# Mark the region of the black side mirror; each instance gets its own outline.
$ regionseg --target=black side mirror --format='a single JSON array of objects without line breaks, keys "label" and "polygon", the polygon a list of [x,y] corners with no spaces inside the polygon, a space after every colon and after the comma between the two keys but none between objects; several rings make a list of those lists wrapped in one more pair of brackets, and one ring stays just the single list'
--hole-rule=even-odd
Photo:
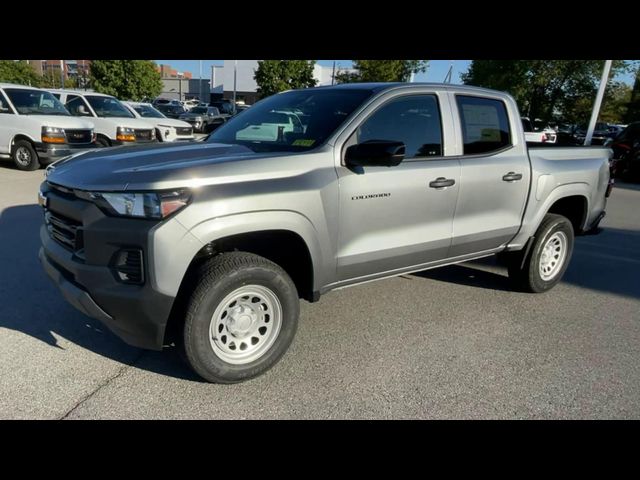
[{"label": "black side mirror", "polygon": [[345,163],[349,166],[385,166],[389,167],[399,165],[405,157],[405,146],[403,142],[371,140],[360,144],[353,145],[347,148],[345,155]]}]

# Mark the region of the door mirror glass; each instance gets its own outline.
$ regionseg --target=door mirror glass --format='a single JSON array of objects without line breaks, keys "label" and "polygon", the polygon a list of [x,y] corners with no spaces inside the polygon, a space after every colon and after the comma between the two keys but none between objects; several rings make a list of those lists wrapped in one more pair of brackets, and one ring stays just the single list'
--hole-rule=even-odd
[{"label": "door mirror glass", "polygon": [[345,155],[345,161],[348,166],[385,166],[389,167],[399,165],[405,157],[405,146],[403,142],[371,140],[360,144],[353,145],[347,148]]}]

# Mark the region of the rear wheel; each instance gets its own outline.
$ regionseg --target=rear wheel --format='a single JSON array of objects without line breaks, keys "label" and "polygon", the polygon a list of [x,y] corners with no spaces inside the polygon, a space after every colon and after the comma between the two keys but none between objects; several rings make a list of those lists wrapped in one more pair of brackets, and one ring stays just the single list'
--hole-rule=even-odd
[{"label": "rear wheel", "polygon": [[33,146],[29,141],[23,140],[19,140],[14,143],[12,149],[11,156],[18,169],[25,171],[32,171],[38,169],[40,166],[39,158]]},{"label": "rear wheel", "polygon": [[547,214],[544,218],[535,235],[535,239],[524,259],[523,258],[524,252],[513,252],[507,261],[509,276],[519,288],[532,293],[541,293],[550,289],[560,281],[570,261],[574,243],[574,232],[571,222],[564,216],[553,214]]},{"label": "rear wheel", "polygon": [[207,262],[200,271],[200,280],[188,302],[183,335],[184,351],[186,359],[195,372],[208,381],[218,383],[234,383],[246,380],[262,374],[278,362],[291,343],[296,331],[299,312],[299,301],[295,285],[283,269],[263,257],[243,252],[232,252],[218,255]]}]

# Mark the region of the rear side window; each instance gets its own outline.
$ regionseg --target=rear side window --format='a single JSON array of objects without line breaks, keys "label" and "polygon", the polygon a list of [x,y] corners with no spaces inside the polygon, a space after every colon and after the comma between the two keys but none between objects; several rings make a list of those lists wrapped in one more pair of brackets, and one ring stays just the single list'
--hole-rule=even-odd
[{"label": "rear side window", "polygon": [[456,97],[461,123],[464,145],[464,154],[467,155],[488,153],[498,151],[513,144],[505,104],[499,100],[469,96],[457,95]]}]

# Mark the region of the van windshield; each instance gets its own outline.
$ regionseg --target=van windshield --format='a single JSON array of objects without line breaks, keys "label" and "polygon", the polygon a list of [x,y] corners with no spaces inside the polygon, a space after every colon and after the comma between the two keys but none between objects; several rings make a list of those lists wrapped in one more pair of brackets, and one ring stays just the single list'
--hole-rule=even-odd
[{"label": "van windshield", "polygon": [[123,105],[116,99],[112,97],[87,95],[85,97],[98,117],[118,117],[135,118],[133,114]]},{"label": "van windshield", "polygon": [[50,93],[45,91],[25,89],[17,89],[7,88],[4,90],[7,95],[19,114],[26,115],[51,115],[70,116],[70,114],[59,100]]},{"label": "van windshield", "polygon": [[207,139],[207,143],[222,143],[243,145],[257,152],[304,151],[320,146],[373,92],[363,89],[327,90],[310,88],[305,90],[292,91],[275,95],[259,102],[239,116],[234,117],[220,127]]}]

